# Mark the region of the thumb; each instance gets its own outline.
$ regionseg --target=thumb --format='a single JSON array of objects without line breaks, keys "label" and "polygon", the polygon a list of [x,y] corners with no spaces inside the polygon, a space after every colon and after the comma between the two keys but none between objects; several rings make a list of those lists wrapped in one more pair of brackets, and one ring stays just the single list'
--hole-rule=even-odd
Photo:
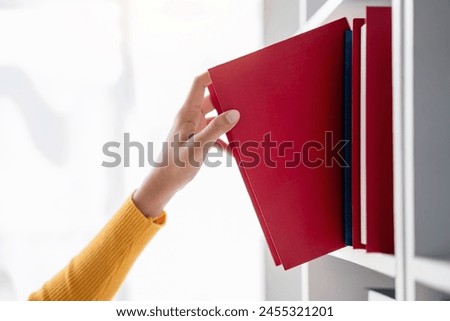
[{"label": "thumb", "polygon": [[239,121],[240,115],[239,111],[235,110],[230,110],[223,113],[216,117],[200,132],[196,135],[197,139],[203,144],[210,142],[215,142],[223,134],[227,132],[233,128],[237,123]]}]

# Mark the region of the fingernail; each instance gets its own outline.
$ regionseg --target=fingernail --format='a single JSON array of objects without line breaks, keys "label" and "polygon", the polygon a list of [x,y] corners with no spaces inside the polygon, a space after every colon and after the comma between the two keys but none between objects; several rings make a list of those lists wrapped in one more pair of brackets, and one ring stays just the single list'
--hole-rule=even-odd
[{"label": "fingernail", "polygon": [[240,116],[240,115],[239,111],[236,110],[232,110],[228,112],[225,117],[229,123],[235,123],[239,120]]}]

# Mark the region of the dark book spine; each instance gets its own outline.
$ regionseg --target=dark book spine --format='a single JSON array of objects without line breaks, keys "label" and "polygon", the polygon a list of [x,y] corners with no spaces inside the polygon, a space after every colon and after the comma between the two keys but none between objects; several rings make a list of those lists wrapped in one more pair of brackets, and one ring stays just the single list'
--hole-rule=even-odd
[{"label": "dark book spine", "polygon": [[344,140],[347,142],[343,149],[344,159],[347,165],[344,169],[344,226],[344,240],[346,245],[352,245],[352,211],[351,194],[352,192],[351,185],[351,121],[352,117],[351,112],[351,75],[352,71],[351,67],[352,61],[352,31],[346,29],[344,39]]}]

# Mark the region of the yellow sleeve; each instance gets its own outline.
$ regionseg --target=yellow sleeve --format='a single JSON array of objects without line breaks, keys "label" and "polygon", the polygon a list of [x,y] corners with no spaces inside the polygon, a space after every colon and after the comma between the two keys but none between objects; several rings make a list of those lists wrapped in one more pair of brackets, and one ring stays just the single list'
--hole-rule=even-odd
[{"label": "yellow sleeve", "polygon": [[135,205],[130,196],[109,222],[81,253],[71,260],[69,264],[49,281],[39,290],[30,295],[29,300],[65,301],[112,300],[133,264],[147,244],[165,223],[165,213],[155,219],[146,218]]}]

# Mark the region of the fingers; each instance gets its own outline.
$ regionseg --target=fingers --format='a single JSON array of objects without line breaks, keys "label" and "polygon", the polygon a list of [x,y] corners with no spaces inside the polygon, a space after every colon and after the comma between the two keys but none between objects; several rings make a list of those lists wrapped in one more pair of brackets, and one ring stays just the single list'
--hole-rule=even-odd
[{"label": "fingers", "polygon": [[236,110],[230,110],[225,112],[211,120],[207,126],[201,131],[196,135],[196,139],[200,141],[202,145],[206,144],[210,142],[216,142],[219,138],[222,135],[230,130],[236,125],[239,120],[240,116],[239,112]]},{"label": "fingers", "polygon": [[226,152],[227,154],[232,155],[231,149],[229,145],[221,139],[219,138],[216,142],[215,146],[220,149]]},{"label": "fingers", "polygon": [[201,112],[196,109],[190,109],[182,108],[178,113],[174,123],[174,127],[172,129],[172,134],[179,133],[180,135],[180,139],[185,140],[192,134],[196,133],[199,125],[204,118]]},{"label": "fingers", "polygon": [[206,72],[195,78],[190,91],[186,100],[186,104],[185,105],[189,107],[193,107],[192,106],[201,108],[202,107],[202,103],[204,99],[205,91],[206,87],[211,83],[211,79],[209,74],[210,73]]},{"label": "fingers", "polygon": [[203,114],[206,114],[214,110],[215,107],[214,107],[212,103],[209,95],[205,97],[204,98],[201,107]]}]

